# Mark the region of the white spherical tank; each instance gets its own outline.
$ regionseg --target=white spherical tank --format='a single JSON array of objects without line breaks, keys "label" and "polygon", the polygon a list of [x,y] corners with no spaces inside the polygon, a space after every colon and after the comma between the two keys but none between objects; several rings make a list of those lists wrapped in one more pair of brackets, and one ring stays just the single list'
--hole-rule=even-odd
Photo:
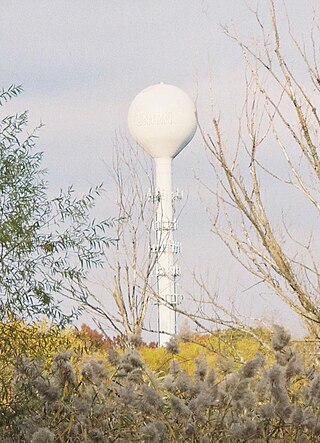
[{"label": "white spherical tank", "polygon": [[174,158],[190,141],[196,132],[197,124],[194,104],[187,94],[176,86],[161,83],[149,87],[140,92],[134,99],[129,109],[128,118],[128,124],[130,132],[137,143],[148,153],[155,158]]}]

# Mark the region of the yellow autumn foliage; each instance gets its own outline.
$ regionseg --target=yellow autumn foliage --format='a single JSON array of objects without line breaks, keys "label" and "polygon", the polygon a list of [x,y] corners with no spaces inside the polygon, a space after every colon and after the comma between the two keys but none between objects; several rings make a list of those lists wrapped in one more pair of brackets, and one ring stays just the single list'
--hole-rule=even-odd
[{"label": "yellow autumn foliage", "polygon": [[181,367],[189,373],[193,373],[195,369],[195,362],[198,358],[205,357],[209,366],[216,366],[223,362],[223,360],[233,360],[236,367],[255,356],[257,352],[263,353],[267,361],[272,359],[271,353],[268,353],[259,340],[269,344],[271,340],[271,332],[261,329],[255,329],[256,338],[237,330],[232,330],[218,331],[210,335],[194,335],[190,342],[179,342],[179,352],[176,356],[171,354],[164,348],[150,348],[145,346],[140,349],[141,354],[148,367],[158,373],[167,372],[169,367],[170,361],[174,358],[179,362]]},{"label": "yellow autumn foliage", "polygon": [[[115,346],[111,339],[105,338],[98,332],[85,325],[79,330],[73,327],[61,329],[44,321],[27,324],[20,320],[13,319],[9,322],[0,323],[0,373],[5,376],[17,357],[24,355],[31,359],[42,358],[46,367],[50,365],[56,352],[73,351],[77,356],[76,360],[94,355],[107,362],[107,351],[110,346]],[[232,360],[237,369],[243,362],[253,358],[257,352],[261,352],[269,364],[273,360],[272,353],[268,352],[261,342],[271,344],[271,332],[265,329],[260,328],[254,330],[255,338],[238,330],[225,330],[206,335],[194,334],[190,342],[179,341],[179,354],[173,355],[164,348],[150,347],[146,345],[141,346],[139,351],[147,367],[159,374],[168,372],[170,361],[174,358],[179,362],[181,367],[189,373],[193,373],[195,369],[195,361],[200,357],[206,357],[209,366],[216,366],[221,364],[225,361]],[[311,354],[312,343],[301,342],[296,344],[307,359]]]}]

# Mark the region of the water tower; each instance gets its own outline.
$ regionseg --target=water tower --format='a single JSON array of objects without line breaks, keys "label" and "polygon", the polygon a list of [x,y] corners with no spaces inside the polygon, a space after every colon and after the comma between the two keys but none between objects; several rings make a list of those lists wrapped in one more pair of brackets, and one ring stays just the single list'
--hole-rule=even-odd
[{"label": "water tower", "polygon": [[176,280],[180,273],[177,264],[177,255],[180,250],[180,244],[174,241],[174,232],[177,226],[174,216],[174,201],[177,196],[172,190],[172,161],[192,139],[195,133],[197,125],[194,104],[187,94],[176,86],[161,83],[149,87],[140,92],[134,99],[129,109],[128,118],[129,129],[136,142],[150,155],[154,158],[156,169],[156,188],[153,199],[157,204],[154,226],[156,233],[156,245],[151,248],[156,255],[156,266],[158,301],[159,306],[158,317],[159,345],[164,345],[176,331],[176,314],[175,309],[178,299],[176,287]]}]

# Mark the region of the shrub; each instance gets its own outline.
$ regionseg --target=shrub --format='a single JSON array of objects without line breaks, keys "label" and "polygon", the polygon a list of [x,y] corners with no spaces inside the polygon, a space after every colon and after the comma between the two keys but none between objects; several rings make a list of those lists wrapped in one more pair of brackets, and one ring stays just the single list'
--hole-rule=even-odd
[{"label": "shrub", "polygon": [[[168,373],[160,376],[148,368],[135,348],[120,353],[114,348],[109,348],[109,361],[95,357],[74,355],[70,352],[58,353],[48,369],[44,368],[43,362],[21,357],[15,368],[15,375],[11,382],[11,401],[1,406],[0,433],[3,442],[84,442],[88,443],[105,442],[211,442],[318,442],[320,435],[320,374],[317,368],[305,367],[298,351],[291,345],[289,337],[283,328],[276,328],[273,340],[273,363],[268,363],[260,353],[234,369],[210,363],[204,355],[198,357],[194,363],[195,368],[192,374],[183,369],[176,357],[170,359]],[[157,353],[161,350],[163,357],[169,355],[165,349],[154,349]]]}]

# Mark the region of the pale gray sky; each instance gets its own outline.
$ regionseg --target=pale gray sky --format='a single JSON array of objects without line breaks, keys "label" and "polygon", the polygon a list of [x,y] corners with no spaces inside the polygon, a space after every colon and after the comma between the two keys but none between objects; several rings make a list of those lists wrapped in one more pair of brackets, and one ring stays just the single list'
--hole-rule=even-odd
[{"label": "pale gray sky", "polygon": [[[30,129],[41,121],[46,124],[41,133],[37,148],[44,151],[44,165],[49,168],[50,193],[73,183],[80,192],[102,181],[111,193],[110,180],[104,163],[110,162],[115,130],[127,133],[126,122],[128,108],[135,95],[145,87],[163,81],[181,87],[194,99],[198,96],[197,106],[205,124],[209,126],[209,77],[213,73],[216,96],[225,115],[225,129],[231,136],[235,126],[243,76],[243,61],[241,52],[222,32],[220,24],[234,22],[242,35],[251,36],[253,19],[243,0],[0,0],[0,58],[1,86],[6,87],[12,83],[23,84],[25,92],[7,106],[6,112],[30,111]],[[216,239],[210,235],[206,219],[195,190],[194,173],[204,174],[206,179],[210,179],[203,146],[198,134],[185,151],[177,158],[175,168],[175,184],[190,194],[181,222],[181,229],[178,233],[185,252],[184,260],[192,269],[201,265],[204,273],[209,272],[213,281],[217,281],[220,291],[228,291],[228,296],[238,293],[247,283],[246,277],[237,269]],[[304,34],[310,18],[306,15],[304,1],[290,0],[288,4],[298,35]],[[272,315],[280,309],[278,304],[273,308],[268,301],[259,311]],[[263,9],[265,1],[252,1],[251,5],[259,4]],[[104,207],[105,216],[113,216],[108,207]],[[233,284],[224,286],[223,279]]]}]

